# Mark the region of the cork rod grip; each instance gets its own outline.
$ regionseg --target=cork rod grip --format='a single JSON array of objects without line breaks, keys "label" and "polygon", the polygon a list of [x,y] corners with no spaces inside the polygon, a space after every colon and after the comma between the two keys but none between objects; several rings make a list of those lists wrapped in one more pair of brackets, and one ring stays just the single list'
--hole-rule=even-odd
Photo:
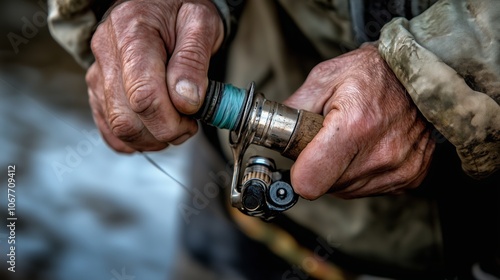
[{"label": "cork rod grip", "polygon": [[323,126],[324,116],[303,110],[300,110],[298,120],[293,133],[289,141],[287,146],[281,154],[286,157],[294,160],[298,157],[301,152],[307,145],[315,136]]}]

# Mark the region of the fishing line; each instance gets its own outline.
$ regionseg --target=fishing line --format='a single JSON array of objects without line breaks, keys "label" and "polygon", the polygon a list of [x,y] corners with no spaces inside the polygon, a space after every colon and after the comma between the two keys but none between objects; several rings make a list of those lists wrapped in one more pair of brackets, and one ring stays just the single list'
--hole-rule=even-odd
[{"label": "fishing line", "polygon": [[157,163],[150,157],[146,154],[142,152],[141,153],[146,159],[149,162],[157,169],[167,176],[179,185],[185,190],[189,193],[193,192],[190,189],[166,171]]},{"label": "fishing line", "polygon": [[243,89],[238,88],[230,84],[225,84],[223,93],[222,98],[212,122],[213,125],[219,128],[233,130],[237,124],[238,118],[244,104],[246,91]]}]

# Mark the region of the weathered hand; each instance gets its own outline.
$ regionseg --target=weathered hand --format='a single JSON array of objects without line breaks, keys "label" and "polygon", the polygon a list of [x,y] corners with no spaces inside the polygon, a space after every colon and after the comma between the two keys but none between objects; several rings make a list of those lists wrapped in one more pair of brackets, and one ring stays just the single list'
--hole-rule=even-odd
[{"label": "weathered hand", "polygon": [[425,177],[435,146],[424,120],[402,86],[377,52],[375,45],[364,45],[359,49],[319,64],[312,70],[304,84],[285,103],[292,107],[304,109],[325,115],[324,126],[316,136],[301,153],[291,169],[292,183],[297,193],[307,199],[315,199],[329,191],[343,198],[351,198],[401,192],[405,189],[417,187]]},{"label": "weathered hand", "polygon": [[96,61],[89,69],[86,77],[91,105],[94,119],[104,138],[111,147],[118,151],[125,152],[156,150],[163,149],[169,144],[181,144],[197,131],[196,121],[184,115],[196,112],[202,103],[208,82],[207,74],[210,57],[221,45],[224,34],[223,25],[215,6],[208,0],[191,1],[173,0],[130,0],[116,5],[97,29],[92,39],[91,45]]}]

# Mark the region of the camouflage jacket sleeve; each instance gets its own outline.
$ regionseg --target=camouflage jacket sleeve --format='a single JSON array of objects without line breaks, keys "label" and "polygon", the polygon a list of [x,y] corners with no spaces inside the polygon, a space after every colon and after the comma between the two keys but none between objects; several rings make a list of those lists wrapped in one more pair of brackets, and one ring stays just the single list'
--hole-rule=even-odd
[{"label": "camouflage jacket sleeve", "polygon": [[[48,15],[49,29],[52,36],[67,52],[71,54],[74,58],[82,67],[87,68],[91,65],[94,60],[90,47],[90,43],[92,35],[106,11],[111,7],[113,3],[123,2],[123,0],[48,0],[49,16]],[[229,36],[231,27],[235,23],[230,10],[236,8],[234,5],[230,6],[223,0],[213,0],[224,23],[226,39]],[[238,6],[244,1],[238,0]]]},{"label": "camouflage jacket sleeve", "polygon": [[97,17],[92,8],[92,0],[81,1],[77,0],[48,0],[49,15],[48,16],[49,30],[52,36],[67,52],[71,54],[80,65],[86,68],[90,66],[94,59],[90,47],[90,41],[97,22]]},{"label": "camouflage jacket sleeve", "polygon": [[381,54],[406,88],[416,105],[429,122],[455,146],[462,162],[462,169],[473,178],[483,178],[500,169],[500,0],[441,0],[420,15],[409,21],[403,18],[394,19],[382,29],[379,44],[379,50]]}]

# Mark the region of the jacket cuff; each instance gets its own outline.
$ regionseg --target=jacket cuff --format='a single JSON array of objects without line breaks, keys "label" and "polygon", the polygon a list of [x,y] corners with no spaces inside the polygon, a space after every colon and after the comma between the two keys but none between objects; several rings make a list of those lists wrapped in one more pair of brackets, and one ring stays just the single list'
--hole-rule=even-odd
[{"label": "jacket cuff", "polygon": [[[429,122],[455,146],[462,163],[462,168],[469,176],[479,179],[492,174],[500,168],[500,107],[497,99],[500,95],[495,81],[500,81],[500,72],[497,65],[489,65],[485,62],[482,69],[470,74],[476,82],[466,82],[465,73],[471,69],[471,63],[478,65],[484,63],[479,59],[469,62],[470,54],[467,49],[471,47],[481,48],[480,44],[475,46],[463,46],[464,41],[446,42],[431,42],[433,38],[439,38],[447,34],[443,30],[450,28],[455,28],[458,38],[462,37],[478,39],[478,35],[469,37],[463,34],[464,30],[456,27],[458,23],[453,20],[446,22],[441,20],[447,13],[453,15],[453,10],[443,11],[440,5],[437,10],[441,19],[432,22],[432,11],[426,12],[422,19],[416,18],[410,22],[402,17],[392,21],[383,28],[379,43],[379,51],[390,67],[407,90],[416,105]],[[499,61],[498,52],[492,51],[489,56],[497,55],[495,61]],[[493,79],[484,82],[485,77],[492,75]],[[420,26],[420,20],[425,20],[425,27]],[[451,56],[435,54],[449,53],[454,50]],[[460,14],[457,18],[466,21]],[[445,0],[440,3],[448,6]],[[497,44],[493,49],[498,48],[498,37]],[[490,71],[483,70],[490,67]]]},{"label": "jacket cuff", "polygon": [[97,23],[97,18],[91,8],[91,1],[75,1],[69,0],[65,1],[53,0],[48,0],[49,15],[48,16],[48,27],[52,37],[70,54],[71,54],[78,64],[85,68],[89,68],[94,60],[90,47],[91,38]]}]

